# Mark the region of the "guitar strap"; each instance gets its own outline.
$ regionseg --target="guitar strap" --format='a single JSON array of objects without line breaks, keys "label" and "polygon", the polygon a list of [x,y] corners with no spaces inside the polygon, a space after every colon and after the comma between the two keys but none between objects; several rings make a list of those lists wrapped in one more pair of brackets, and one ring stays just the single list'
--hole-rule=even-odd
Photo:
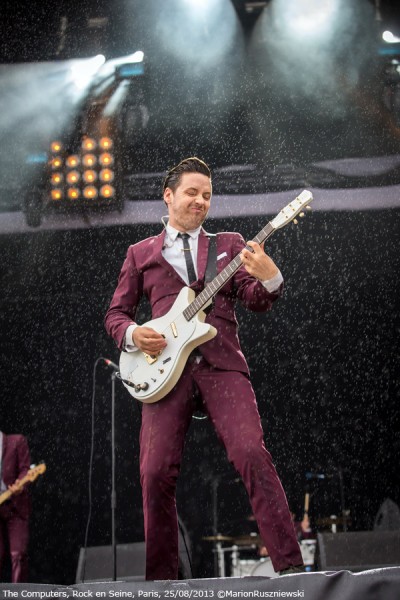
[{"label": "guitar strap", "polygon": [[[205,286],[212,281],[217,274],[217,234],[213,234],[207,233],[207,237],[209,238],[209,245],[207,261],[204,283]],[[211,304],[203,311],[207,314],[211,311],[214,305],[214,301],[215,297],[213,297]]]}]

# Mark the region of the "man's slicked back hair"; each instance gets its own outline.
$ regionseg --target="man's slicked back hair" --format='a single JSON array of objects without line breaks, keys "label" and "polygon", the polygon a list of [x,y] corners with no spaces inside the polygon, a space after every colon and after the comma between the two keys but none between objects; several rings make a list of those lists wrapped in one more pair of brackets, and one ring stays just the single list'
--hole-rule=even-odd
[{"label": "man's slicked back hair", "polygon": [[197,157],[191,157],[184,159],[177,165],[171,168],[168,172],[163,184],[163,193],[166,188],[170,188],[174,192],[179,185],[183,174],[186,173],[192,173],[196,172],[205,175],[211,179],[211,171],[206,163]]}]

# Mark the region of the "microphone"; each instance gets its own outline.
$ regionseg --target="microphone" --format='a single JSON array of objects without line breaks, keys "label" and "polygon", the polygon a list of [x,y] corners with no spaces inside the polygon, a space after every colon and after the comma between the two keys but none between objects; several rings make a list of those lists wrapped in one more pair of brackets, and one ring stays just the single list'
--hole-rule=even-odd
[{"label": "microphone", "polygon": [[319,473],[307,472],[305,474],[306,479],[320,479],[331,478],[334,476],[330,474]]},{"label": "microphone", "polygon": [[104,363],[109,367],[116,371],[119,371],[119,367],[115,363],[110,360],[106,358],[103,358]]}]

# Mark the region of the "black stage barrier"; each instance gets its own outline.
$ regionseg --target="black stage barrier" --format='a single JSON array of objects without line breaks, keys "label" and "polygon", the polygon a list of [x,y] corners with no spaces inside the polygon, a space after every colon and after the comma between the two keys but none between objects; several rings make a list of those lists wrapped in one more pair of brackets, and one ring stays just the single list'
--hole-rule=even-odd
[{"label": "black stage barrier", "polygon": [[388,567],[356,573],[348,571],[303,573],[283,576],[271,579],[264,577],[197,579],[182,581],[130,582],[118,581],[64,586],[37,584],[0,584],[0,598],[38,598],[42,600],[46,598],[122,598],[197,599],[213,598],[217,599],[242,598],[303,598],[307,600],[400,600],[400,567]]},{"label": "black stage barrier", "polygon": [[319,571],[334,571],[347,570],[355,572],[378,568],[400,565],[400,531],[362,531],[360,532],[324,533],[317,533],[317,563]]}]

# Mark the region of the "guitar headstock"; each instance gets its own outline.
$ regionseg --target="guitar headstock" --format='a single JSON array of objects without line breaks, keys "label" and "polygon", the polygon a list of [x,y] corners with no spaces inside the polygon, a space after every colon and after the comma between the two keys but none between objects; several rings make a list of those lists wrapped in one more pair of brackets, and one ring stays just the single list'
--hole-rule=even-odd
[{"label": "guitar headstock", "polygon": [[309,204],[313,200],[313,196],[311,192],[305,189],[301,194],[279,212],[277,216],[271,221],[271,225],[272,225],[274,229],[279,229],[286,225],[293,220],[296,223],[295,217],[300,214],[300,216],[304,216],[304,214],[301,214],[304,208],[310,209]]},{"label": "guitar headstock", "polygon": [[43,463],[40,464],[31,468],[28,472],[26,476],[30,481],[34,481],[39,475],[43,474],[46,470],[46,465]]}]

